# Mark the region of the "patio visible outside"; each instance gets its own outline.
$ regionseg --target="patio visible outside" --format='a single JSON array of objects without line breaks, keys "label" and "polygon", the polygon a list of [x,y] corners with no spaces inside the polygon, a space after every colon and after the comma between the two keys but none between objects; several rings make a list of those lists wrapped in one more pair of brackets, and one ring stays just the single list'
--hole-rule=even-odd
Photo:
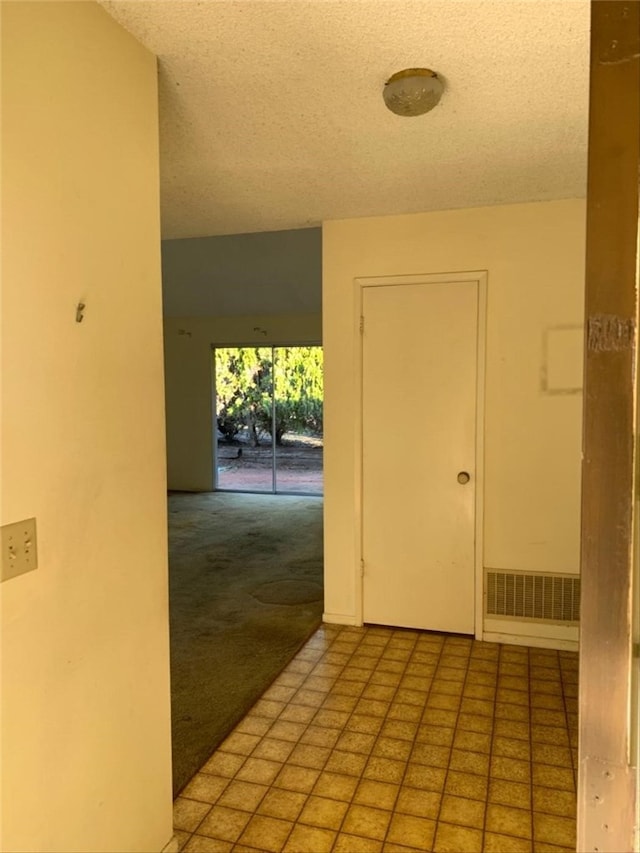
[{"label": "patio visible outside", "polygon": [[249,347],[215,348],[214,353],[216,404],[216,487],[222,490],[322,494],[323,423],[322,416],[323,374],[322,348],[318,346],[296,346],[292,347]]}]

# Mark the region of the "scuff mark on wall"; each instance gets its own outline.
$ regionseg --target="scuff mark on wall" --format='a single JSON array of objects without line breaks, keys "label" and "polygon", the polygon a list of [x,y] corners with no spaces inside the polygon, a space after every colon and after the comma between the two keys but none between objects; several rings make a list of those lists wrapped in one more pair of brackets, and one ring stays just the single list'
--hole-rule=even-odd
[{"label": "scuff mark on wall", "polygon": [[616,315],[596,314],[588,319],[587,347],[590,352],[600,352],[623,351],[629,349],[633,346],[635,335],[635,320],[631,318],[623,318]]}]

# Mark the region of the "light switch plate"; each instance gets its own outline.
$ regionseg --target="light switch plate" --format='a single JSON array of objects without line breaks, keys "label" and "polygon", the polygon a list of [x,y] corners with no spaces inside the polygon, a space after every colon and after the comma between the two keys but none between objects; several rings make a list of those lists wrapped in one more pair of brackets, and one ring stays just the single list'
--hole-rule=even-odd
[{"label": "light switch plate", "polygon": [[37,561],[36,518],[32,518],[5,525],[0,528],[2,553],[1,570],[1,580],[4,581],[36,569]]}]

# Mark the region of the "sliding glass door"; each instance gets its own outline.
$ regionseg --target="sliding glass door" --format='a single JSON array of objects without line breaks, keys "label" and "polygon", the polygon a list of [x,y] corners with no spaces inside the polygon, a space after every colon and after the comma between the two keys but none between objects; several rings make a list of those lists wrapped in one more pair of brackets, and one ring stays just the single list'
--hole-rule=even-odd
[{"label": "sliding glass door", "polygon": [[236,347],[213,348],[216,413],[215,457],[216,461],[216,488],[220,490],[314,494],[322,494],[323,423],[322,418],[323,373],[322,348],[318,346]]}]

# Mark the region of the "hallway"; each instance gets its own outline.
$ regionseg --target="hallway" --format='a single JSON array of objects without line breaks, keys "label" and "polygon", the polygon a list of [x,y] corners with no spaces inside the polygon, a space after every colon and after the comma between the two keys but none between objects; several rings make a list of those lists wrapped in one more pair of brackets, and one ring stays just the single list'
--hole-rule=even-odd
[{"label": "hallway", "polygon": [[412,851],[512,853],[548,853],[575,850],[575,788],[577,768],[577,653],[478,642],[466,637],[373,627],[357,628],[323,624],[181,794],[174,805],[174,823],[181,850],[218,853],[268,851],[272,853],[367,853],[377,851]]}]

